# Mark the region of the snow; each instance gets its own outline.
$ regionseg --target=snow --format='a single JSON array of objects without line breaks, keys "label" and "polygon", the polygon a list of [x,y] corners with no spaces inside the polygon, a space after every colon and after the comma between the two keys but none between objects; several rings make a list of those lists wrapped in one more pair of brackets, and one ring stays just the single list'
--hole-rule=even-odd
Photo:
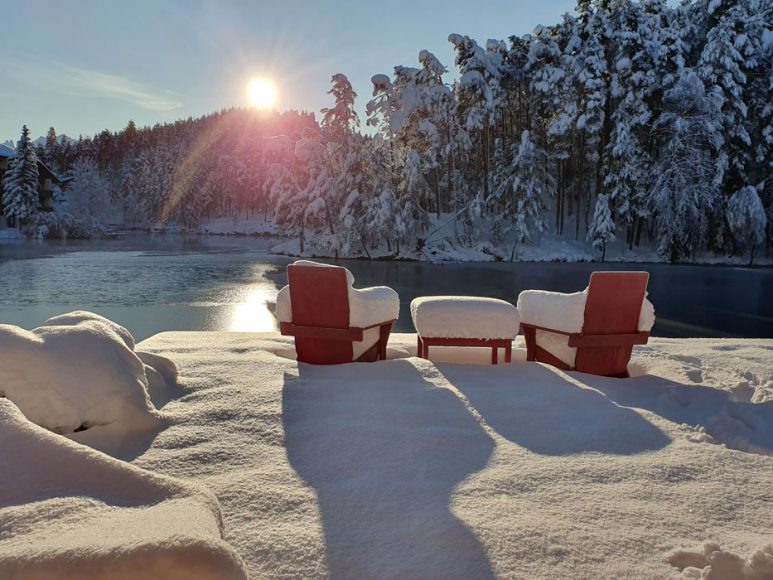
[{"label": "snow", "polygon": [[518,334],[519,322],[518,312],[513,305],[505,301],[493,298],[460,296],[430,296],[413,299],[410,306],[413,323],[421,336],[437,338],[470,338],[513,339]]},{"label": "snow", "polygon": [[[559,372],[536,363],[524,363],[522,349],[514,353],[514,365],[461,365],[407,358],[415,347],[415,335],[392,335],[388,362],[330,367],[307,366],[286,358],[292,351],[292,340],[272,334],[164,333],[140,344],[141,348],[176,360],[184,380],[184,396],[165,405],[172,422],[133,463],[171,476],[195,479],[217,494],[223,513],[226,540],[244,557],[251,577],[532,577],[675,577],[679,571],[665,560],[674,550],[689,550],[711,538],[732,552],[747,555],[769,543],[773,508],[769,501],[773,418],[770,403],[739,401],[733,389],[744,379],[759,399],[773,396],[769,340],[652,340],[650,345],[636,348],[633,361],[639,376],[626,380]],[[745,434],[764,454],[729,449],[713,417],[744,415]],[[468,349],[437,349],[432,358],[458,360]],[[700,425],[712,433],[712,441],[691,438]],[[484,363],[487,353],[470,349]],[[694,382],[700,370],[703,384]]]},{"label": "snow", "polygon": [[80,580],[149,578],[192,579],[246,578],[242,560],[236,552],[222,540],[222,522],[217,500],[211,492],[176,479],[146,471],[78,444],[35,425],[24,417],[11,401],[0,398],[0,460],[3,476],[0,480],[0,578],[76,578]]},{"label": "snow", "polygon": [[[160,334],[136,346],[149,361],[154,355],[177,363],[180,383],[162,409],[167,424],[150,438],[132,432],[124,435],[135,451],[122,463],[24,420],[11,402],[0,399],[0,464],[15,476],[0,479],[0,576],[8,577],[27,564],[42,574],[83,577],[157,577],[160,565],[168,566],[163,577],[243,577],[239,555],[250,577],[472,578],[676,577],[688,565],[711,566],[715,573],[730,556],[689,552],[709,541],[722,545],[724,555],[740,554],[748,569],[765,578],[773,508],[769,494],[773,452],[773,381],[770,340],[658,339],[634,349],[631,379],[602,378],[525,362],[522,340],[516,339],[513,364],[490,365],[483,349],[437,348],[431,361],[415,358],[415,334],[392,334],[387,362],[317,367],[295,362],[292,339],[275,334],[173,332]],[[116,333],[111,341],[130,351]]]},{"label": "snow", "polygon": [[145,434],[161,426],[162,418],[153,403],[161,404],[168,399],[176,379],[176,370],[173,363],[161,358],[134,352],[134,339],[126,329],[93,313],[73,312],[46,321],[43,325],[31,331],[8,325],[0,325],[0,366],[3,370],[0,394],[14,402],[29,420],[50,430],[99,449],[115,451],[122,448],[128,434]]},{"label": "snow", "polygon": [[700,551],[677,550],[668,556],[669,563],[683,571],[683,578],[731,578],[735,580],[762,580],[768,578],[773,578],[773,543],[755,550],[748,558],[744,558],[734,553],[722,550],[720,546],[713,542],[705,542]]}]

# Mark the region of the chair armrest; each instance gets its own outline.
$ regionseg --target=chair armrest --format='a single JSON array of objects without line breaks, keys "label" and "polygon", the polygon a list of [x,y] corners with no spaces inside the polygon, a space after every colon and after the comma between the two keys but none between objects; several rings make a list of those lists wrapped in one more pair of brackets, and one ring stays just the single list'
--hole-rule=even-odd
[{"label": "chair armrest", "polygon": [[521,328],[529,328],[537,330],[559,334],[567,336],[577,336],[577,333],[567,332],[566,331],[533,324],[521,322]]},{"label": "chair armrest", "polygon": [[323,327],[317,327],[297,325],[286,322],[280,322],[280,334],[286,336],[292,336],[302,338],[308,338],[349,342],[363,340],[363,328],[350,328],[342,329]]},{"label": "chair armrest", "polygon": [[382,323],[392,321],[398,318],[400,305],[398,294],[391,288],[383,286],[360,289],[349,288],[350,326],[364,328],[378,325]]},{"label": "chair armrest", "polygon": [[584,314],[587,295],[584,291],[570,294],[537,290],[524,290],[518,297],[517,306],[521,322],[539,328],[564,334],[581,332],[584,322]]},{"label": "chair armrest", "polygon": [[593,335],[569,334],[569,347],[616,347],[648,344],[649,332],[638,332],[631,334]]}]

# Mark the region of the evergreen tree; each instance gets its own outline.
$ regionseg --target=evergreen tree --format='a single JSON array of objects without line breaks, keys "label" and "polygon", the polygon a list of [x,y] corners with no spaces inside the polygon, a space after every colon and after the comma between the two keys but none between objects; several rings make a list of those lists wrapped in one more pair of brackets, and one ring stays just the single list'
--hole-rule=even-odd
[{"label": "evergreen tree", "polygon": [[354,105],[357,95],[347,77],[341,73],[337,73],[330,78],[333,85],[328,93],[335,98],[335,106],[331,108],[325,108],[321,110],[323,117],[321,124],[322,129],[329,131],[333,140],[345,141],[360,125],[359,117],[354,109]]},{"label": "evergreen tree", "polygon": [[655,168],[655,177],[650,199],[657,220],[658,232],[658,252],[669,261],[675,262],[692,255],[706,244],[710,221],[720,202],[719,184],[714,180],[716,155],[724,143],[722,134],[721,101],[716,94],[707,94],[702,82],[694,72],[688,71],[664,97],[666,109],[655,126],[663,141],[659,160]]},{"label": "evergreen tree", "polygon": [[754,187],[747,186],[734,194],[727,203],[727,218],[730,230],[741,249],[748,249],[750,253],[750,259],[749,264],[751,265],[760,246],[764,241],[768,220],[758,192]]},{"label": "evergreen tree", "polygon": [[105,223],[110,217],[112,206],[109,191],[109,183],[100,173],[96,163],[90,159],[79,159],[72,167],[72,180],[68,190],[68,196],[70,200],[69,212],[82,219],[99,221]]},{"label": "evergreen tree", "polygon": [[717,159],[716,180],[722,187],[724,193],[729,194],[749,184],[748,167],[751,156],[751,141],[747,128],[748,107],[743,98],[749,72],[756,67],[755,52],[748,29],[753,26],[758,15],[750,13],[749,8],[756,4],[750,0],[739,0],[728,9],[709,32],[701,54],[697,69],[709,92],[716,92],[722,99],[723,131],[727,138],[722,153]]},{"label": "evergreen tree", "polygon": [[7,219],[21,226],[40,210],[40,200],[38,190],[38,160],[30,138],[29,129],[24,124],[21,137],[17,144],[15,156],[11,160],[3,182],[3,194],[2,198],[3,212]]},{"label": "evergreen tree", "polygon": [[588,231],[587,238],[593,245],[596,249],[601,251],[601,260],[604,261],[605,257],[606,247],[608,243],[615,240],[615,226],[610,209],[608,196],[604,194],[600,194],[597,198],[593,217]]}]

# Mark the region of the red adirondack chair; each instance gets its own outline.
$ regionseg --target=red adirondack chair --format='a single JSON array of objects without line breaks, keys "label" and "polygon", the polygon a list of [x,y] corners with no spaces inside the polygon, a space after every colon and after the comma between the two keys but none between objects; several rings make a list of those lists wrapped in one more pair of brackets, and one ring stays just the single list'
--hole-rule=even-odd
[{"label": "red adirondack chair", "polygon": [[[527,360],[543,362],[564,370],[572,370],[606,376],[628,377],[627,366],[631,356],[633,345],[647,344],[654,317],[654,310],[646,298],[646,290],[649,276],[648,272],[594,272],[591,276],[584,307],[584,318],[581,322],[581,330],[565,330],[572,327],[571,321],[560,325],[564,328],[553,328],[541,324],[529,311],[538,311],[527,303],[530,291],[523,292],[519,298],[519,308],[522,318],[521,324],[527,347]],[[550,303],[550,308],[556,308],[551,317],[560,316],[560,300]],[[573,365],[567,359],[572,349],[576,349]],[[558,296],[570,297],[577,304],[579,294]]]},{"label": "red adirondack chair", "polygon": [[[391,288],[377,287],[360,290],[351,288],[354,278],[347,269],[308,261],[301,261],[287,266],[289,286],[282,289],[277,299],[277,316],[280,321],[281,335],[294,336],[298,361],[316,364],[340,364],[354,361],[369,362],[386,359],[386,347],[393,322],[397,319],[399,308],[399,298]],[[288,297],[291,315],[287,311]]]}]

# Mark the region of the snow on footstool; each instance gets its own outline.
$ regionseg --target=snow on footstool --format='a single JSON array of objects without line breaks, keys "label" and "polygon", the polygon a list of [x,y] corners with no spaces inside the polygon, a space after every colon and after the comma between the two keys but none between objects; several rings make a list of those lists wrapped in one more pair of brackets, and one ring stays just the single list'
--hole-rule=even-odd
[{"label": "snow on footstool", "polygon": [[429,358],[429,346],[468,346],[487,347],[492,349],[492,364],[497,364],[498,348],[505,348],[505,361],[510,363],[512,343],[517,334],[520,322],[517,309],[511,304],[503,300],[481,297],[451,296],[430,296],[416,298],[411,303],[411,316],[417,332],[417,355],[423,358]]}]

